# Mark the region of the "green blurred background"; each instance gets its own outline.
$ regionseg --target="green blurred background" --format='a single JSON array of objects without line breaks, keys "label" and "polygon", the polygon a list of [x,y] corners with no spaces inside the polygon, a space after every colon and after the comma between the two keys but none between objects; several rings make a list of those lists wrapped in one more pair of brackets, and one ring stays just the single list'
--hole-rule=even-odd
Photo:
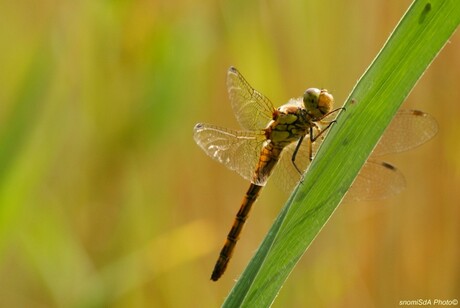
[{"label": "green blurred background", "polygon": [[[407,9],[411,1],[208,1],[187,0],[115,1],[44,1],[3,1],[0,8],[0,307],[83,307],[106,306],[131,307],[214,307],[220,305],[261,241],[287,197],[269,183],[253,211],[226,275],[216,284],[208,278],[248,183],[206,156],[192,141],[193,124],[203,121],[237,129],[224,86],[228,66],[235,65],[254,87],[266,95],[278,106],[310,87],[328,87],[340,106]],[[432,141],[408,153],[387,157],[407,176],[407,188],[401,195],[384,201],[343,205],[339,208],[289,278],[275,302],[275,307],[296,307],[397,306],[400,300],[460,298],[460,201],[460,120],[460,38],[457,32],[424,75],[404,105],[434,114],[441,129]]]}]

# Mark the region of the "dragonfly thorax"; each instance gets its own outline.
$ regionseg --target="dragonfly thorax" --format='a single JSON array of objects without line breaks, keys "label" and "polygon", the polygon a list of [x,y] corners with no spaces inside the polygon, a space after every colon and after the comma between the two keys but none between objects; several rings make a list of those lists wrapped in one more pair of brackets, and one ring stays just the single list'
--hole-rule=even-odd
[{"label": "dragonfly thorax", "polygon": [[304,136],[308,133],[309,128],[314,125],[309,114],[307,112],[303,105],[301,98],[297,99],[292,99],[286,104],[278,108],[273,114],[273,120],[270,122],[265,130],[265,137],[275,145],[282,148]]}]

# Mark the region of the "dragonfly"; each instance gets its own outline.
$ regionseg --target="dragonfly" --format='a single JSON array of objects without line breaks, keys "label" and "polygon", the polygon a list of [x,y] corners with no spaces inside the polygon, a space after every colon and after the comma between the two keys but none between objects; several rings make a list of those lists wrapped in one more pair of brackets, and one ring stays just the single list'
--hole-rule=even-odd
[{"label": "dragonfly", "polygon": [[[269,99],[252,87],[235,67],[230,67],[227,73],[227,87],[232,109],[242,130],[233,130],[209,124],[197,123],[194,128],[194,139],[206,154],[240,175],[251,183],[243,199],[211,275],[211,280],[216,281],[223,275],[232,256],[235,247],[252,207],[269,178],[273,178],[276,184],[286,191],[291,191],[300,181],[303,173],[311,162],[328,130],[335,122],[335,117],[343,108],[333,109],[334,98],[326,89],[308,88],[301,97],[291,99],[279,108],[275,108]],[[347,199],[358,200],[380,199],[400,192],[405,186],[404,176],[392,165],[374,158],[387,154],[408,150],[424,143],[433,137],[437,131],[437,121],[427,113],[416,110],[401,110],[397,114],[374,150],[371,156],[364,165],[347,194]]]}]

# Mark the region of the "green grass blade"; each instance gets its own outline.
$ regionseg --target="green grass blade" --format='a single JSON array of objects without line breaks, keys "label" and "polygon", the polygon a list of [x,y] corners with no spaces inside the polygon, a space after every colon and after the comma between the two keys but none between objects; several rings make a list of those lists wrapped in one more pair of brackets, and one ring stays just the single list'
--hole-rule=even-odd
[{"label": "green grass blade", "polygon": [[353,90],[346,101],[346,111],[340,114],[337,124],[332,127],[318,154],[312,163],[303,182],[289,199],[255,255],[225,301],[224,307],[265,307],[271,304],[295,265],[332,214],[338,205],[369,155],[400,106],[416,83],[456,29],[460,22],[460,0],[420,0],[413,3],[400,22],[383,48]]}]

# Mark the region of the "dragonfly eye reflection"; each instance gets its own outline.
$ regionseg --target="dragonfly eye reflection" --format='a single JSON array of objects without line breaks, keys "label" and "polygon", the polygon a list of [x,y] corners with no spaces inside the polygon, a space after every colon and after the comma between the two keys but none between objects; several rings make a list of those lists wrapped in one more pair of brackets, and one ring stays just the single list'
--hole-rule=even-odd
[{"label": "dragonfly eye reflection", "polygon": [[[301,176],[308,166],[334,120],[331,116],[343,108],[332,110],[335,98],[325,89],[308,88],[302,97],[291,99],[276,110],[268,98],[250,86],[236,68],[230,67],[227,74],[227,88],[233,111],[242,130],[232,130],[208,124],[198,123],[194,129],[194,139],[207,155],[238,173],[251,183],[243,199],[239,210],[219,256],[211,277],[214,281],[218,280],[225,271],[248,215],[262,188],[269,178],[273,178],[275,184],[290,192],[299,181]],[[390,165],[373,159],[380,155],[408,150],[421,144],[432,138],[437,130],[437,124],[434,118],[424,112],[412,110],[403,110],[397,114],[352,186],[346,197],[354,199],[372,199],[386,197],[400,191],[404,184],[404,178],[398,170]]]}]

